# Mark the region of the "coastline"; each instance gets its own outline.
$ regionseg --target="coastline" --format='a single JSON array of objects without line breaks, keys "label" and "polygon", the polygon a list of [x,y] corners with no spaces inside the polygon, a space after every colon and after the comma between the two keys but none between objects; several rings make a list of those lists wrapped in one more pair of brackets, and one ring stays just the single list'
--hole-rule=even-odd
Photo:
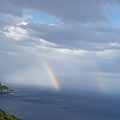
[{"label": "coastline", "polygon": [[13,90],[10,88],[6,86],[0,82],[0,93],[11,93]]}]

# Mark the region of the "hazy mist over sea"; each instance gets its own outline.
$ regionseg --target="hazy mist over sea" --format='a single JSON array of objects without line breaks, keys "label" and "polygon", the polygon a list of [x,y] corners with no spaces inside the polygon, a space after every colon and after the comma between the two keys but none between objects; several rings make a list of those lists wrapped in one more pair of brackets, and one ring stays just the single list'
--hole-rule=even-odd
[{"label": "hazy mist over sea", "polygon": [[120,25],[120,0],[1,0],[0,3],[0,82],[13,89],[14,91],[9,94],[0,94],[0,108],[11,114],[13,114],[24,120],[120,120],[120,106],[119,102],[120,98]]},{"label": "hazy mist over sea", "polygon": [[48,89],[35,87],[11,86],[13,85],[10,86],[14,88],[14,90],[12,93],[8,94],[0,94],[0,108],[4,110],[10,114],[13,114],[19,118],[23,120],[34,120],[32,119],[38,120],[42,119],[43,120],[59,120],[63,119],[68,120],[97,120],[119,120],[120,116],[119,111],[120,113],[120,96],[113,96],[105,95],[98,93],[92,93],[88,91],[79,91],[79,95],[78,93],[71,93],[71,91],[56,91],[52,89]]}]

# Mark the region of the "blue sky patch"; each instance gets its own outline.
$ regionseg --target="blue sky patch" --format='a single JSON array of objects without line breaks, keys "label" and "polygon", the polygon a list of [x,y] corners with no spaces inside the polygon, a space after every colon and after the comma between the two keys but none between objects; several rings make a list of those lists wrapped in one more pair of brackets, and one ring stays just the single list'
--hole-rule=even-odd
[{"label": "blue sky patch", "polygon": [[106,23],[104,24],[108,24],[115,27],[120,27],[120,6],[118,5],[115,5],[111,6],[105,6],[104,11],[105,15],[106,15],[108,20],[104,22]]},{"label": "blue sky patch", "polygon": [[53,24],[55,22],[60,22],[60,19],[55,17],[56,16],[53,16],[49,14],[43,12],[39,12],[34,10],[25,10],[27,11],[23,11],[24,16],[25,15],[28,15],[32,17],[29,17],[24,21],[27,22],[33,21],[45,24]]}]

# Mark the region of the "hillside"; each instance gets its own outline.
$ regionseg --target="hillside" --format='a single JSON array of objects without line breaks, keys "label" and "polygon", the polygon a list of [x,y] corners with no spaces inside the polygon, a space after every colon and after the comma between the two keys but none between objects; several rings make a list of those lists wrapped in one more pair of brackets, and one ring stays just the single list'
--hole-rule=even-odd
[{"label": "hillside", "polygon": [[11,116],[6,113],[0,109],[0,120],[20,120],[22,119],[18,119],[14,116],[13,115]]}]

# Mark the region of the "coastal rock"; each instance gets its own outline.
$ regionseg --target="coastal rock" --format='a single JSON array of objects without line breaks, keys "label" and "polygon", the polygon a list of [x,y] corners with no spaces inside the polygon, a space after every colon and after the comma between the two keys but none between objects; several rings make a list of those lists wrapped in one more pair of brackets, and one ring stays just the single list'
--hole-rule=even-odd
[{"label": "coastal rock", "polygon": [[12,89],[6,86],[0,82],[0,93],[9,93],[13,91]]}]

